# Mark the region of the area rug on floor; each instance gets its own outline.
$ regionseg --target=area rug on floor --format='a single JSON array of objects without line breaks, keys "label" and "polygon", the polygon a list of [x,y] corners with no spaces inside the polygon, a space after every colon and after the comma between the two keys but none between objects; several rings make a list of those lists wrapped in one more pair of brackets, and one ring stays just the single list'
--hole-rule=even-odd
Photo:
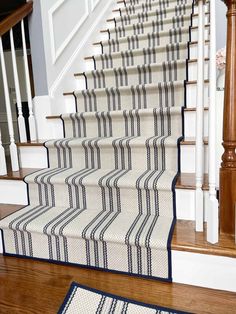
[{"label": "area rug on floor", "polygon": [[65,299],[58,313],[59,314],[112,314],[110,313],[117,314],[167,314],[184,313],[188,312],[177,311],[172,309],[142,303],[123,298],[115,295],[105,293],[101,291],[83,286],[74,282],[73,282]]},{"label": "area rug on floor", "polygon": [[7,217],[0,222],[4,241],[4,254],[43,259],[53,262],[69,263],[111,271],[123,272],[135,275],[157,278],[168,281],[172,281],[171,254],[171,239],[176,216],[175,209],[175,181],[180,170],[179,157],[179,144],[183,136],[183,112],[186,96],[185,84],[187,79],[189,54],[190,28],[192,24],[192,0],[151,1],[147,6],[144,0],[130,2],[119,11],[121,16],[114,19],[114,26],[108,30],[108,39],[101,42],[102,54],[93,56],[95,70],[83,72],[80,76],[85,79],[87,90],[75,91],[77,112],[62,114],[65,138],[57,140],[52,140],[45,143],[48,152],[49,168],[30,175],[25,178],[29,192],[29,206]]}]

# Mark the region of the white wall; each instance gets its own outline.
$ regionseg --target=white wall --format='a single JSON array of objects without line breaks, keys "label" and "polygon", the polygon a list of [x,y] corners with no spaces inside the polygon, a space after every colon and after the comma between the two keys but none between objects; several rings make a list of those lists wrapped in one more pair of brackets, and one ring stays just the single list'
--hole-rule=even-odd
[{"label": "white wall", "polygon": [[215,0],[216,2],[216,24],[217,50],[225,46],[226,44],[226,8],[227,10],[225,3],[222,2],[224,1],[219,0]]}]

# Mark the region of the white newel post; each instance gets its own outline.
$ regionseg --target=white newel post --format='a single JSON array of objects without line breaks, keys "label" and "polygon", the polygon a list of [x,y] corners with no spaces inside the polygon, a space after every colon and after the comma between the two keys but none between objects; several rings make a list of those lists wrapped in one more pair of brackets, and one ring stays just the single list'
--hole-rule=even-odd
[{"label": "white newel post", "polygon": [[210,92],[209,111],[208,120],[209,126],[208,133],[209,171],[209,198],[207,218],[207,241],[214,243],[218,243],[219,231],[218,232],[219,224],[219,216],[218,201],[216,197],[216,106],[216,43],[216,8],[215,1],[211,0],[210,3],[210,61]]},{"label": "white newel post", "polygon": [[204,169],[204,140],[203,136],[204,120],[204,43],[205,33],[204,4],[204,0],[198,0],[198,59],[197,82],[197,102],[196,113],[196,145],[195,158],[196,166],[195,164],[196,178],[195,205],[196,231],[203,231],[204,209],[204,197],[202,187],[203,183]]},{"label": "white newel post", "polygon": [[0,37],[0,53],[1,61],[2,73],[4,89],[5,102],[6,106],[7,120],[9,132],[10,142],[10,147],[9,145],[10,151],[11,163],[12,167],[12,171],[18,171],[19,169],[18,155],[17,148],[15,143],[14,132],[12,115],[10,99],[9,92],[6,68],[4,55],[2,41],[2,37]]},{"label": "white newel post", "polygon": [[20,89],[18,72],[17,68],[16,55],[15,51],[14,38],[13,31],[11,28],[10,33],[10,37],[11,49],[12,59],[13,71],[16,94],[16,98],[18,111],[18,124],[19,132],[20,142],[25,142],[27,141],[26,132],[25,122],[22,111],[22,103]]},{"label": "white newel post", "polygon": [[26,83],[27,97],[29,112],[29,121],[30,137],[31,141],[37,140],[36,139],[36,128],[35,119],[33,111],[33,107],[31,89],[30,80],[28,62],[27,55],[26,42],[25,37],[24,20],[22,20],[21,23],[22,41],[23,49],[24,61],[25,77]]}]

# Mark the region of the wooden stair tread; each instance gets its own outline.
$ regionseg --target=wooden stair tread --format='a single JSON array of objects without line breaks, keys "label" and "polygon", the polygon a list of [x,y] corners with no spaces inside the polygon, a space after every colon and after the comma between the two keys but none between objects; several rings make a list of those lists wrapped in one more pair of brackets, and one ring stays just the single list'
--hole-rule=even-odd
[{"label": "wooden stair tread", "polygon": [[[180,173],[180,174],[177,180],[176,184],[176,188],[179,189],[188,189],[192,190],[195,189],[196,185],[195,178],[195,173]],[[203,190],[209,190],[208,181],[208,174],[206,174],[205,173],[204,178]]]},{"label": "wooden stair tread", "polygon": [[2,219],[7,216],[11,214],[12,213],[17,211],[23,207],[25,206],[23,205],[7,204],[0,204],[0,219]]},{"label": "wooden stair tread", "polygon": [[[181,220],[177,220],[175,227],[171,246],[173,250],[191,252],[195,253],[212,255],[223,256],[229,257],[236,258],[236,245],[232,236],[226,235],[221,235],[219,243],[215,244],[211,244],[206,241],[206,225],[204,228],[204,232],[195,232],[195,222],[191,221]],[[18,210],[24,207],[24,205],[4,204],[0,204],[0,219],[1,219]]]},{"label": "wooden stair tread", "polygon": [[22,142],[19,142],[15,144],[19,147],[22,146],[43,146],[43,144],[44,144],[46,140],[44,139],[39,140],[41,139],[33,141]]},{"label": "wooden stair tread", "polygon": [[[25,142],[19,142],[15,144],[19,147],[40,147],[44,146],[44,143],[48,140],[36,140],[38,141],[34,141],[30,142],[31,141]],[[183,139],[180,143],[180,145],[195,145],[195,138],[191,137]],[[50,119],[60,119],[60,118],[59,114],[58,116],[54,115],[56,116],[48,116],[45,118]],[[208,138],[205,138],[204,141],[204,145],[208,145]]]},{"label": "wooden stair tread", "polygon": [[[183,145],[195,145],[196,143],[195,138],[191,137],[187,137],[183,140],[182,140],[180,144]],[[208,145],[208,138],[204,138],[204,145]]]},{"label": "wooden stair tread", "polygon": [[[85,76],[85,72],[77,72],[79,73],[74,73],[75,78],[77,76]],[[195,58],[196,59],[190,59],[189,58],[188,63],[195,63],[199,60]],[[109,69],[104,69],[108,71],[110,70],[110,71],[114,69],[112,68],[107,68]],[[203,60],[208,61],[209,61],[209,58],[206,58]],[[152,64],[156,64],[158,63],[154,63]],[[130,67],[134,67],[136,66],[132,66]]]},{"label": "wooden stair tread", "polygon": [[[188,189],[192,190],[195,189],[195,174],[193,173],[181,173],[178,178],[176,184],[176,188],[179,189]],[[8,170],[8,174],[3,176],[0,176],[0,180],[23,180],[25,176],[26,176],[35,172],[39,170],[41,170],[41,168],[20,168],[20,170],[18,171],[13,172]],[[208,175],[205,175],[204,179],[204,183],[203,190],[208,190]]]},{"label": "wooden stair tread", "polygon": [[41,170],[41,168],[20,168],[19,171],[14,171],[9,170],[7,175],[1,176],[0,175],[0,180],[23,180],[25,176],[26,176],[39,170]]},{"label": "wooden stair tread", "polygon": [[206,241],[206,226],[204,226],[204,232],[195,232],[195,222],[182,220],[177,220],[174,232],[171,246],[173,250],[190,252],[204,254],[223,256],[236,258],[236,245],[232,236],[226,235],[221,235],[220,238],[219,243],[215,244],[211,244]]},{"label": "wooden stair tread", "polygon": [[[61,119],[61,115],[49,115],[51,116],[46,116],[46,119],[50,120],[57,119]],[[184,111],[187,112],[192,112],[194,111],[195,113],[196,109],[197,108],[184,108]],[[208,111],[208,108],[206,107],[203,109],[206,111]]]}]

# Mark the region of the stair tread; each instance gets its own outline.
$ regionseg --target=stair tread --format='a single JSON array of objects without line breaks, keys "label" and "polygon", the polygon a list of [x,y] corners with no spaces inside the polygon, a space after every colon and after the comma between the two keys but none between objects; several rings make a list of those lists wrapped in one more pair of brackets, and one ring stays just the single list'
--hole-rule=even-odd
[{"label": "stair tread", "polygon": [[[186,63],[186,59],[181,59],[183,60],[167,61],[159,63],[155,63],[140,65],[140,68],[144,67],[146,68],[150,68],[148,67],[154,68],[163,67],[163,64],[170,64],[175,63],[177,66],[183,64],[185,65]],[[75,73],[74,76],[85,76],[90,75],[95,72],[101,72],[105,74],[112,74],[115,70],[119,69],[117,68],[109,68],[107,69],[95,70],[91,70],[83,72]],[[134,70],[135,70],[139,67],[135,65],[134,66],[120,67],[119,68],[122,71],[126,70],[128,72]],[[193,60],[188,60],[189,63],[197,62],[197,59],[191,59]]]},{"label": "stair tread", "polygon": [[204,254],[223,256],[231,257],[236,258],[236,245],[233,236],[227,235],[221,235],[218,243],[213,245],[206,241],[206,224],[204,228],[204,232],[195,232],[195,223],[192,221],[181,220],[177,220],[174,232],[171,246],[173,250],[191,252],[195,253]]},{"label": "stair tread", "polygon": [[[46,116],[46,119],[52,120],[55,119],[61,119],[61,115],[49,115],[51,116]],[[187,112],[195,112],[196,110],[196,108],[184,108],[184,111]],[[204,110],[207,111],[208,111],[209,108],[205,107]]]},{"label": "stair tread", "polygon": [[[154,22],[158,24],[164,24],[173,23],[173,18],[167,18],[161,21],[158,21],[152,20],[145,22],[137,22],[132,24],[126,25],[123,27],[127,30],[128,29],[133,29],[134,25],[142,24],[144,28],[147,26],[152,25],[153,21]],[[110,31],[111,32],[115,32],[116,29],[122,28],[122,26],[116,26],[118,27],[113,27],[105,29],[100,30],[100,32],[106,32]],[[183,21],[189,20],[190,22],[190,16],[183,15],[179,15],[178,18],[183,17]]]},{"label": "stair tread", "polygon": [[[231,257],[236,258],[236,245],[232,236],[226,235],[225,234],[221,235],[218,243],[213,245],[206,241],[206,230],[204,227],[204,233],[195,233],[195,224],[193,221],[181,220],[177,220],[174,232],[171,246],[173,250],[191,252],[195,253],[213,255]],[[26,206],[21,205],[9,204],[0,204],[0,219],[1,219],[14,212]]]},{"label": "stair tread", "polygon": [[[23,142],[17,143],[15,144],[19,147],[23,146],[24,147],[34,147],[36,146],[41,147],[45,146],[45,143],[48,142],[53,142],[57,140],[58,139],[50,139],[46,140],[47,139],[36,142]],[[185,139],[181,140],[180,144],[183,145],[195,145],[195,138],[191,137],[186,137]],[[103,138],[108,141],[110,141],[109,142],[114,140],[116,138],[106,137],[108,138]],[[86,138],[81,138],[79,139],[75,138],[74,137],[74,141],[79,141],[77,142],[84,140]],[[204,144],[207,145],[208,143],[208,138],[204,138]],[[139,136],[139,138],[143,138],[143,141],[146,141],[144,140],[151,137],[145,137]],[[178,139],[178,137],[172,137],[176,144],[176,139]],[[57,116],[52,117],[56,120]],[[86,139],[90,140],[89,139],[87,136]],[[100,137],[97,137],[97,139],[100,139]],[[59,116],[58,116],[59,119],[61,117]],[[142,139],[139,140],[142,141]],[[170,135],[169,138],[171,137]],[[71,139],[72,140],[73,142],[73,139]],[[1,175],[0,177],[1,179]]]},{"label": "stair tread", "polygon": [[[66,236],[68,238],[85,239],[89,240],[94,239],[97,241],[101,241],[101,235],[103,240],[107,242],[124,244],[130,228],[135,222],[137,225],[141,225],[145,220],[147,225],[151,225],[156,221],[153,227],[153,231],[150,236],[148,244],[148,247],[155,248],[157,244],[164,249],[166,248],[166,241],[163,242],[162,233],[156,231],[164,224],[167,234],[171,227],[172,221],[172,217],[165,217],[153,215],[151,215],[144,213],[140,215],[136,212],[120,212],[118,213],[114,211],[99,211],[93,208],[86,209],[70,208],[63,207],[39,206],[29,205],[21,210],[20,217],[21,221],[19,223],[19,213],[16,213],[4,219],[1,223],[1,229],[8,229],[10,222],[14,221],[11,226],[11,229],[24,231],[26,230],[31,233],[42,233],[50,235]],[[146,247],[146,233],[148,233],[148,228],[138,240],[141,247]],[[84,230],[92,220],[93,224],[92,229],[98,224],[100,228],[92,234],[89,228],[86,233]],[[37,216],[26,224],[28,213],[32,213],[33,211],[37,211]],[[137,240],[135,236],[131,236],[129,239],[129,244],[134,246]],[[107,226],[104,234],[101,228],[105,226],[109,221],[113,221],[108,228]],[[66,220],[67,223],[62,230],[62,227]],[[135,234],[139,231],[136,228]],[[26,217],[25,220],[21,217]],[[137,222],[137,216],[139,217]]]},{"label": "stair tread", "polygon": [[[165,36],[169,36],[169,31],[164,30],[164,31],[148,33],[145,34],[133,35],[119,38],[119,42],[124,42],[128,40],[128,38],[137,37],[140,41],[142,38],[146,38],[148,35],[153,36],[157,35],[161,37],[167,35]],[[109,40],[109,39],[107,40],[101,40],[103,41],[93,43],[93,45],[97,45],[102,43],[104,45],[108,44],[113,39]],[[184,32],[185,33],[189,34],[189,27],[182,27],[184,28],[180,28],[183,35]],[[192,26],[191,29],[193,30],[199,28],[196,26]],[[207,24],[204,26],[207,28],[211,25]],[[178,29],[177,27],[176,29]]]},{"label": "stair tread", "polygon": [[179,48],[177,49],[182,49],[186,48],[187,50],[187,44],[185,43],[173,43],[175,44],[170,44],[158,46],[154,48],[147,48],[135,49],[123,51],[117,52],[108,53],[95,55],[87,57],[85,57],[85,60],[96,58],[100,57],[104,55],[110,55],[114,58],[115,56],[119,56],[124,53],[124,54],[128,52],[132,52],[133,55],[139,54],[143,53],[144,50],[157,51],[165,50],[167,47],[168,46],[174,47],[175,46]]}]

